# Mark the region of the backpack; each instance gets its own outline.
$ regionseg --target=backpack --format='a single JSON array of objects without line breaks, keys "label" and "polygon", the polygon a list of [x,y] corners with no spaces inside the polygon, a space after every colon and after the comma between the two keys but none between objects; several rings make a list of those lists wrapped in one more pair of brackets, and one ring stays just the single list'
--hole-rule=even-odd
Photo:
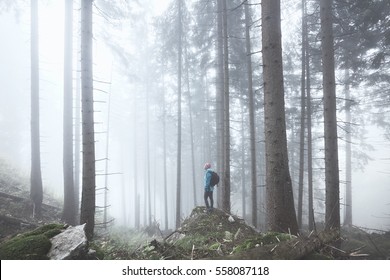
[{"label": "backpack", "polygon": [[212,186],[212,187],[218,184],[220,179],[218,174],[216,172],[212,171],[211,172],[210,186]]}]

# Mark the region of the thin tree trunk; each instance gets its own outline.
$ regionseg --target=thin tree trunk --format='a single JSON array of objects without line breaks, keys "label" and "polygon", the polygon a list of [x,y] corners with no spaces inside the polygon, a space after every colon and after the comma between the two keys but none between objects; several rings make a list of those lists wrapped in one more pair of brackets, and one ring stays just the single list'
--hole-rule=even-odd
[{"label": "thin tree trunk", "polygon": [[144,193],[143,200],[144,198],[143,211],[143,224],[144,226],[148,226],[148,211],[147,207],[148,201],[148,195],[147,178],[147,172],[145,169],[144,178],[144,185],[143,189]]},{"label": "thin tree trunk", "polygon": [[[224,167],[223,169],[224,159],[224,118],[224,110],[223,106],[224,102],[224,86],[223,45],[222,15],[223,11],[222,4],[222,0],[217,0],[217,66],[216,97],[216,126],[217,148],[216,146],[217,154],[217,171],[223,179]],[[221,180],[219,191],[217,193],[217,201],[218,207],[222,207],[222,196],[223,192],[224,184],[223,180]]]},{"label": "thin tree trunk", "polygon": [[64,102],[63,125],[63,165],[64,187],[64,206],[62,218],[65,222],[71,225],[76,225],[76,208],[74,187],[73,160],[73,77],[72,73],[73,69],[73,54],[72,56],[73,48],[73,1],[65,1],[65,36],[64,41],[65,45],[64,50]]},{"label": "thin tree trunk", "polygon": [[[147,179],[147,198],[145,198],[145,203],[147,200],[147,215],[148,215],[147,219],[148,225],[152,225],[152,211],[151,206],[152,202],[151,195],[151,169],[150,164],[151,166],[150,159],[150,119],[149,114],[150,116],[149,93],[149,87],[147,87],[146,92],[146,123],[146,152],[147,176],[146,181]],[[146,211],[145,214],[146,216]]]},{"label": "thin tree trunk", "polygon": [[[211,156],[212,157],[217,157],[218,151],[216,153],[212,153],[212,144],[211,137],[212,126],[210,125],[206,125],[204,126],[203,127],[203,147],[204,145],[203,152],[203,158],[202,162],[209,162],[210,154]],[[207,122],[207,124],[211,124],[210,97],[209,90],[208,91],[209,86],[208,82],[207,69],[203,69],[202,74],[204,86],[204,96],[206,107],[206,108],[202,110],[205,114],[204,118]],[[217,118],[217,114],[215,114],[216,119]],[[217,149],[213,149],[214,150],[219,150]],[[202,190],[202,188],[199,189]]]},{"label": "thin tree trunk", "polygon": [[326,229],[335,228],[340,228],[340,216],[339,193],[339,172],[338,153],[337,130],[336,105],[335,67],[334,56],[334,48],[332,20],[332,0],[320,0],[320,11],[322,35],[322,53],[323,75],[324,109],[324,126],[325,148],[325,166],[326,200],[326,208],[325,219]]},{"label": "thin tree trunk", "polygon": [[[80,213],[80,171],[81,139],[81,130],[80,126],[81,122],[81,87],[80,82],[81,84],[80,73],[80,55],[78,55],[77,71],[76,82],[75,108],[75,114],[74,137],[74,183],[75,205],[75,213],[77,218]],[[81,44],[79,41],[79,46]]]},{"label": "thin tree trunk", "polygon": [[177,179],[176,186],[177,184],[176,197],[176,228],[180,227],[181,219],[181,136],[182,116],[181,107],[182,90],[181,86],[182,80],[182,0],[178,0],[178,79],[177,83],[178,91],[178,121],[177,156]]},{"label": "thin tree trunk", "polygon": [[[310,57],[308,52],[306,56],[306,88],[307,110],[307,158],[308,180],[308,227],[311,232],[314,228],[314,216],[313,195],[313,162],[312,149],[313,151],[312,144],[312,107],[311,94],[310,71]],[[306,31],[306,50],[309,51],[309,47],[307,35]],[[306,30],[307,28],[307,22],[306,24]]]},{"label": "thin tree trunk", "polygon": [[291,232],[295,234],[298,232],[298,228],[294,206],[294,202],[291,179],[289,171],[286,132],[284,96],[283,75],[281,40],[280,5],[280,0],[262,0],[262,24],[263,68],[264,90],[265,124],[266,164],[267,206],[268,222],[270,230],[281,232]]},{"label": "thin tree trunk", "polygon": [[189,69],[190,65],[188,59],[188,53],[187,46],[185,46],[185,53],[186,75],[186,79],[188,96],[189,118],[190,128],[189,126],[190,131],[191,153],[192,176],[193,194],[193,198],[194,208],[197,204],[197,190],[196,182],[195,161],[195,154],[193,124],[192,100],[190,84],[190,80]]},{"label": "thin tree trunk", "polygon": [[31,159],[30,190],[30,195],[33,205],[33,217],[41,218],[41,212],[43,197],[43,191],[41,170],[40,147],[40,127],[39,123],[40,119],[39,92],[39,65],[38,20],[38,0],[32,0],[31,3]]},{"label": "thin tree trunk", "polygon": [[82,0],[81,13],[81,59],[82,63],[81,67],[82,83],[82,126],[83,148],[83,169],[82,192],[82,197],[80,219],[80,223],[82,224],[86,223],[85,231],[88,241],[92,239],[94,234],[95,218],[95,194],[96,190],[95,177],[95,150],[94,127],[93,85],[92,46],[92,0]]},{"label": "thin tree trunk", "polygon": [[228,43],[227,20],[227,7],[226,0],[222,0],[222,4],[223,14],[222,18],[223,28],[223,39],[224,69],[224,107],[223,105],[224,113],[224,151],[223,176],[222,201],[222,208],[225,212],[230,213],[231,204],[230,199],[231,188],[230,183],[230,123],[230,119],[229,80],[229,66]]},{"label": "thin tree trunk", "polygon": [[312,107],[311,94],[310,71],[310,63],[309,42],[307,18],[307,9],[306,0],[304,0],[304,19],[303,32],[305,48],[306,52],[305,59],[306,87],[307,121],[307,156],[308,188],[308,227],[311,232],[314,228],[313,187],[313,175],[312,140]]},{"label": "thin tree trunk", "polygon": [[245,128],[245,123],[244,110],[245,112],[244,105],[244,96],[241,96],[241,103],[240,101],[241,109],[241,160],[241,167],[240,165],[241,173],[241,178],[242,198],[242,216],[245,220],[246,214],[246,176],[245,172],[246,168],[245,159],[245,149],[246,151],[245,142],[245,133],[244,126]]},{"label": "thin tree trunk", "polygon": [[138,124],[137,113],[137,105],[138,107],[137,101],[136,94],[133,99],[133,133],[133,170],[134,174],[133,177],[134,191],[133,195],[134,205],[134,225],[137,230],[140,228],[140,198],[138,188],[138,156],[137,149],[138,151],[137,138],[137,128]]},{"label": "thin tree trunk", "polygon": [[[80,213],[80,177],[81,169],[80,171],[81,142],[81,82],[81,74],[80,76],[81,71],[80,66],[81,68],[81,51],[77,51],[77,57],[76,62],[77,60],[76,82],[75,107],[75,113],[74,136],[74,181],[75,203],[75,208],[76,217],[79,217]],[[77,39],[78,50],[80,50],[81,44],[81,36],[77,36],[78,40]],[[78,17],[77,22],[80,22],[80,14],[78,13]],[[78,8],[81,9],[81,2],[80,5]]]},{"label": "thin tree trunk", "polygon": [[305,39],[306,37],[304,33],[306,32],[305,27],[306,23],[305,10],[305,0],[302,0],[302,53],[301,62],[302,66],[301,73],[301,106],[300,129],[300,140],[299,163],[299,172],[298,195],[298,210],[297,215],[298,227],[302,229],[302,212],[303,204],[304,166],[304,160],[305,152],[304,154],[305,142],[305,122],[306,110],[305,97],[306,93],[305,90],[306,80],[305,82],[306,76],[305,72],[306,68],[306,48]]},{"label": "thin tree trunk", "polygon": [[345,108],[346,124],[345,128],[346,136],[346,151],[345,155],[346,159],[346,179],[345,202],[345,212],[344,225],[352,226],[352,142],[351,144],[352,139],[351,135],[352,133],[351,128],[352,130],[351,123],[351,106],[352,100],[351,102],[350,83],[350,78],[348,58],[347,59],[345,73]]},{"label": "thin tree trunk", "polygon": [[256,229],[257,225],[257,213],[258,209],[257,204],[257,177],[256,154],[256,143],[255,120],[255,111],[253,86],[252,69],[251,51],[250,24],[249,1],[244,5],[245,9],[245,19],[246,41],[246,49],[248,80],[248,86],[249,108],[250,142],[251,173],[251,197],[252,211],[251,209],[252,217],[252,224]]},{"label": "thin tree trunk", "polygon": [[[110,136],[110,121],[111,101],[111,87],[109,91],[108,102],[107,106],[108,105],[107,119],[106,143],[105,152],[106,156],[105,163],[105,171],[104,198],[104,202],[103,221],[104,227],[106,230],[108,223],[108,218],[107,220],[108,210],[108,194],[109,188],[108,184],[109,164],[109,152],[110,142],[109,144]],[[112,68],[111,71],[110,86],[112,83]]]},{"label": "thin tree trunk", "polygon": [[162,108],[163,112],[163,165],[164,195],[164,218],[165,230],[168,230],[168,200],[167,179],[167,153],[166,132],[166,107],[165,86],[165,77],[163,73],[163,104]]},{"label": "thin tree trunk", "polygon": [[126,204],[127,204],[126,193],[126,188],[124,172],[125,172],[125,159],[124,154],[125,156],[124,150],[125,152],[124,143],[123,141],[121,144],[122,157],[121,155],[121,167],[122,171],[121,178],[121,190],[122,202],[121,200],[122,206],[121,204],[122,212],[123,224],[126,228],[128,226],[128,222],[129,222],[128,218],[128,214]]}]

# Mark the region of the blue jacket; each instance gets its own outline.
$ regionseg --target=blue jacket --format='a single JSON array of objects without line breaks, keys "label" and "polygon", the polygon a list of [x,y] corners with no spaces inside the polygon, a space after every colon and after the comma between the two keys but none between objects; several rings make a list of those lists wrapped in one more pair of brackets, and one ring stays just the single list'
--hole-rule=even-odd
[{"label": "blue jacket", "polygon": [[205,191],[212,191],[214,190],[214,186],[210,186],[211,177],[212,175],[211,171],[212,171],[211,169],[207,169],[205,172],[204,179],[204,185]]}]

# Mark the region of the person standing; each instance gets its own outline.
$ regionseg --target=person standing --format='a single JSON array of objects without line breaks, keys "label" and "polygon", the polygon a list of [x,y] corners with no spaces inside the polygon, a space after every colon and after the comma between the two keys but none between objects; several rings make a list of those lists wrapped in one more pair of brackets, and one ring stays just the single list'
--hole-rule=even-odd
[{"label": "person standing", "polygon": [[[212,173],[211,164],[209,163],[205,163],[204,168],[205,172],[204,177],[204,199],[206,207],[208,212],[211,212],[213,208],[214,201],[213,200],[213,194],[214,186],[211,185],[211,181]],[[210,200],[210,204],[209,202]]]}]

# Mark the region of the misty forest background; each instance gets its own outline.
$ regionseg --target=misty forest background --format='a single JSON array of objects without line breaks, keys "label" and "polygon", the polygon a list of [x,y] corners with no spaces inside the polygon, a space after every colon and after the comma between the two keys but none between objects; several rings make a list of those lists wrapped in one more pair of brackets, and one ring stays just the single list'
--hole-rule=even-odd
[{"label": "misty forest background", "polygon": [[0,160],[25,172],[30,179],[30,196],[34,206],[32,214],[39,218],[43,194],[51,194],[63,202],[63,221],[70,224],[86,223],[87,236],[92,239],[95,228],[122,226],[139,229],[156,223],[163,230],[175,229],[196,205],[203,205],[203,164],[208,161],[220,175],[221,181],[214,194],[217,207],[240,216],[259,230],[298,231],[322,223],[329,228],[355,224],[389,231],[389,202],[390,118],[389,105],[390,5],[388,0],[250,1],[239,0],[109,1],[104,0],[60,1],[21,1],[0,0],[1,52]]}]

